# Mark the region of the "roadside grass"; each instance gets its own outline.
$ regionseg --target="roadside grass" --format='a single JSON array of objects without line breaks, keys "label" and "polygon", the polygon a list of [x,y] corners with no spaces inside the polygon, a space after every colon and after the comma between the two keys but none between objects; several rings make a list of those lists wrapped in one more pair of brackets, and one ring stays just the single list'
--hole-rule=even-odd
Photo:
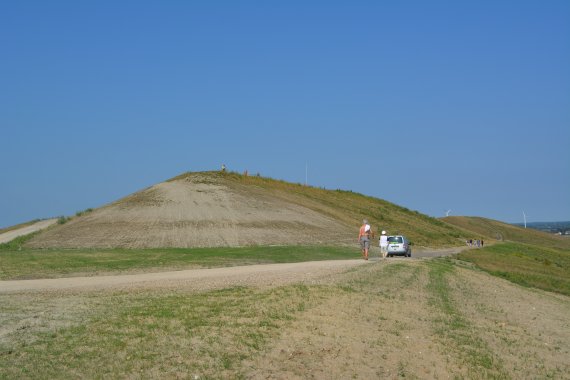
[{"label": "roadside grass", "polygon": [[168,294],[157,292],[102,294],[89,301],[92,307],[89,317],[75,321],[72,325],[38,333],[23,329],[17,333],[29,335],[12,341],[0,339],[0,378],[180,378],[241,378],[239,364],[264,348],[269,340],[300,313],[332,295],[334,287],[292,285],[261,291],[249,288],[237,287],[202,293],[173,292]]},{"label": "roadside grass", "polygon": [[475,327],[462,314],[452,299],[452,290],[449,284],[449,276],[455,276],[454,264],[447,259],[435,259],[427,262],[429,269],[429,282],[427,287],[430,294],[430,305],[439,311],[439,317],[433,319],[436,334],[444,342],[446,347],[454,351],[467,367],[464,375],[468,378],[483,378],[504,379],[511,378],[505,370],[500,358],[496,356],[481,337]]},{"label": "roadside grass", "polygon": [[[55,249],[45,250],[25,249],[19,250],[21,241],[14,241],[0,246],[0,280],[30,279],[67,277],[77,275],[90,276],[108,274],[177,270],[196,268],[206,268],[258,264],[330,260],[355,259],[360,257],[358,249],[354,247],[287,246],[257,246],[234,248],[151,249]],[[21,237],[23,241],[30,237]]]},{"label": "roadside grass", "polygon": [[527,287],[533,287],[570,296],[570,250],[555,249],[520,243],[507,242],[479,249],[470,250],[459,253],[457,257],[461,260],[473,263],[483,270],[497,276]]},{"label": "roadside grass", "polygon": [[0,252],[5,251],[17,251],[15,250],[21,251],[24,244],[35,236],[41,232],[37,231],[26,235],[22,235],[17,237],[13,239],[8,242],[0,244]]}]

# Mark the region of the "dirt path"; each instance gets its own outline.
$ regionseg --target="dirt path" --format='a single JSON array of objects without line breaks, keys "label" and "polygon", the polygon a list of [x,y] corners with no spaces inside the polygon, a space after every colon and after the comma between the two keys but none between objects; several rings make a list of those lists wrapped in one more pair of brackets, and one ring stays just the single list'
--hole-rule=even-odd
[{"label": "dirt path", "polygon": [[46,228],[56,223],[58,219],[54,218],[55,219],[49,219],[40,221],[29,226],[28,226],[13,230],[0,234],[0,244],[8,242],[20,236],[26,235]]},{"label": "dirt path", "polygon": [[274,286],[316,278],[329,274],[342,271],[355,266],[365,264],[364,260],[331,260],[309,262],[278,264],[267,264],[220,268],[187,270],[140,274],[48,279],[0,281],[0,293],[27,291],[65,290],[80,290],[139,287],[138,288],[183,286],[198,290],[202,290],[241,285],[259,285],[270,284]]},{"label": "dirt path", "polygon": [[[177,282],[194,288],[209,289],[227,286],[246,285],[258,285],[266,283],[277,285],[316,278],[328,273],[333,273],[366,263],[362,260],[331,260],[309,262],[278,264],[266,264],[207,269],[198,269],[163,272],[81,277],[74,277],[49,279],[0,281],[0,293],[26,291],[64,290],[69,289],[95,289],[147,287],[171,287]],[[424,250],[414,254],[414,258],[426,258],[451,255],[458,252],[464,248],[452,248],[439,250]],[[371,252],[371,258],[370,263],[380,260],[378,251],[375,246]],[[404,258],[392,258],[388,260],[411,260]]]}]

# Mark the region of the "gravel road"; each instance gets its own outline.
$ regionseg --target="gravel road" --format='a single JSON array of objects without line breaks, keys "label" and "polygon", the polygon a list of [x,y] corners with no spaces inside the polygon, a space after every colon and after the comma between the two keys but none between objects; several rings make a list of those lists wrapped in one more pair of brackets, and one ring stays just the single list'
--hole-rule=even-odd
[{"label": "gravel road", "polygon": [[[320,278],[337,273],[358,265],[381,263],[380,259],[372,253],[370,261],[359,260],[335,260],[277,264],[264,264],[230,267],[203,269],[196,269],[175,271],[118,275],[25,280],[0,281],[0,293],[28,291],[67,290],[90,290],[116,288],[187,287],[199,290],[206,290],[231,286],[255,285],[260,286],[274,286],[297,282],[315,281]],[[427,250],[414,254],[415,259],[449,255],[458,252],[460,248],[440,250]],[[408,258],[391,258],[385,260],[411,260]]]}]

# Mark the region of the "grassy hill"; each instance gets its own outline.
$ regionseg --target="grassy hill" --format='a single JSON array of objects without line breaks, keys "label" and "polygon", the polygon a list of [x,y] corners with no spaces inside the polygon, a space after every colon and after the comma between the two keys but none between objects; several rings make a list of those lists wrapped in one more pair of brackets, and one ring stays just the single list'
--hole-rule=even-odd
[{"label": "grassy hill", "polygon": [[560,236],[532,229],[528,229],[500,222],[495,220],[479,217],[449,216],[440,219],[444,222],[455,226],[461,229],[472,233],[471,238],[482,238],[493,239],[501,241],[508,241],[526,244],[538,245],[544,247],[563,249],[570,249],[570,239]]},{"label": "grassy hill", "polygon": [[[221,174],[226,180],[241,184],[263,188],[276,196],[326,215],[346,225],[356,239],[357,232],[363,218],[368,219],[375,233],[385,229],[389,234],[406,234],[415,245],[430,247],[455,246],[463,244],[465,232],[439,220],[381,199],[346,190],[330,190],[261,177],[247,177],[233,173]],[[212,175],[221,175],[216,172]]]},{"label": "grassy hill", "polygon": [[266,245],[354,245],[362,219],[367,217],[378,237],[378,231],[387,230],[389,234],[406,234],[416,246],[445,247],[461,245],[469,234],[450,224],[380,199],[344,190],[327,190],[268,178],[215,171],[185,173],[135,193],[103,207],[70,219],[67,223],[55,226],[35,236],[25,245],[30,248],[146,248],[176,247],[180,248]]},{"label": "grassy hill", "polygon": [[570,239],[560,236],[532,229],[524,228],[480,217],[465,217],[453,216],[442,218],[442,220],[466,231],[472,231],[473,238],[496,239],[503,242],[500,244],[496,244],[480,249],[467,250],[459,254],[457,258],[474,263],[480,268],[492,274],[509,280],[524,286],[534,287],[563,294],[570,295]]}]

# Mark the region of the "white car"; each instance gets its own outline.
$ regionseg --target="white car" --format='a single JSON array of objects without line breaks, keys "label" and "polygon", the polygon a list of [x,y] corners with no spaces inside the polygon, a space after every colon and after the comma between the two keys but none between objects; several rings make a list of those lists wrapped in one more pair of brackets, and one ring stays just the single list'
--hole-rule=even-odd
[{"label": "white car", "polygon": [[388,236],[387,257],[391,257],[395,255],[401,255],[405,256],[410,257],[412,252],[410,242],[405,236],[401,235],[394,236]]}]

